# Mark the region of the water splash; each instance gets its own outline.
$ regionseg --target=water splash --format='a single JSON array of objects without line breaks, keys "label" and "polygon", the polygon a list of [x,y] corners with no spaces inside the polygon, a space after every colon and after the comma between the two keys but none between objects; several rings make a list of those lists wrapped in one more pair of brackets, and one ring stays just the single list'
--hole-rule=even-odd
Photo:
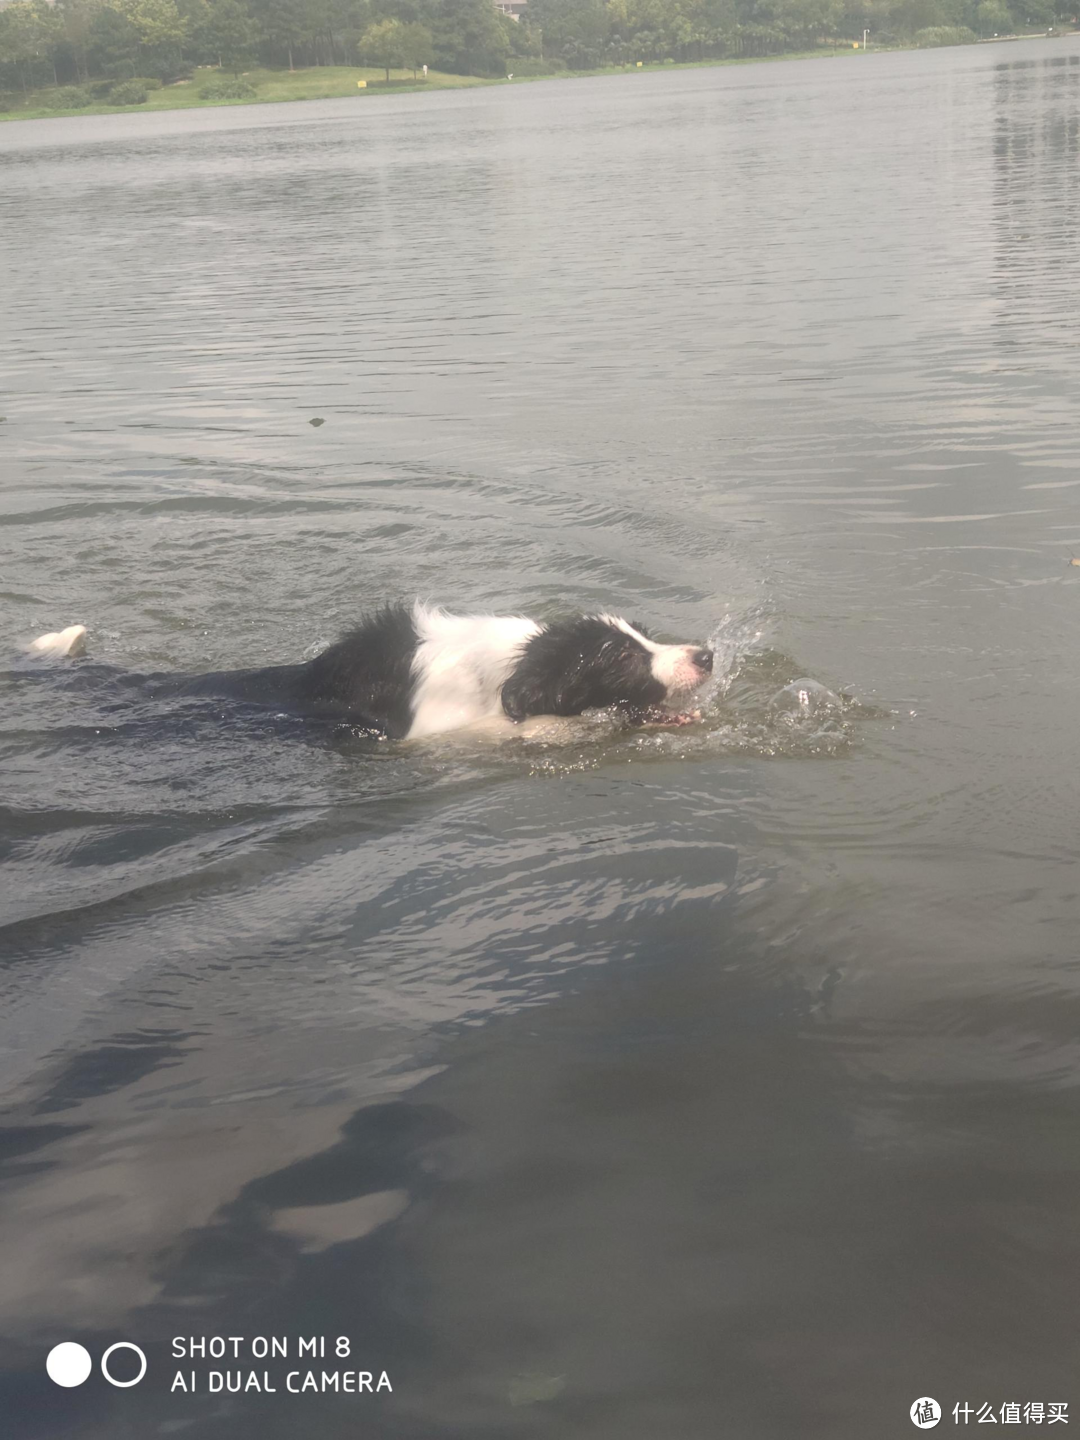
[{"label": "water splash", "polygon": [[708,637],[708,642],[714,653],[713,678],[702,694],[703,703],[708,705],[727,692],[745,660],[759,650],[769,629],[769,618],[763,609],[756,608],[743,614],[726,613]]},{"label": "water splash", "polygon": [[841,697],[813,678],[802,677],[783,687],[769,702],[771,710],[801,716],[819,715],[842,710],[844,702]]},{"label": "water splash", "polygon": [[691,726],[629,728],[613,714],[599,713],[560,723],[564,730],[511,741],[509,752],[527,760],[533,773],[556,775],[622,760],[712,760],[718,755],[750,755],[762,758],[835,758],[849,753],[859,742],[863,722],[886,714],[805,674],[799,662],[768,643],[771,622],[767,611],[758,608],[746,612],[725,614],[708,637],[714,653],[714,674],[699,696],[700,720]]}]

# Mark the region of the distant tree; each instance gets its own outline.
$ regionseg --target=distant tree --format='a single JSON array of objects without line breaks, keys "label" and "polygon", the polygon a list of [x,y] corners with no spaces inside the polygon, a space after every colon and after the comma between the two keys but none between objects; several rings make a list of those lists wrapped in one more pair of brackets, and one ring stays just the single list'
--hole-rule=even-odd
[{"label": "distant tree", "polygon": [[60,33],[59,17],[53,15],[47,6],[33,0],[18,0],[0,12],[0,60],[8,63],[16,70],[25,98],[30,80],[35,79],[35,68],[38,63],[50,64],[51,46]]},{"label": "distant tree", "polygon": [[14,71],[17,75],[25,98],[28,90],[26,68],[33,57],[32,28],[27,22],[29,6],[17,2],[0,11],[0,63]]},{"label": "distant tree", "polygon": [[490,0],[439,0],[430,13],[429,26],[432,34],[436,62],[440,68],[457,74],[504,75],[506,59],[511,49],[507,31],[515,22],[499,14]]},{"label": "distant tree", "polygon": [[87,63],[87,49],[90,25],[94,14],[93,0],[56,0],[55,9],[61,28],[61,34],[57,46],[58,55],[61,61],[74,70],[76,79],[81,80],[88,74]]},{"label": "distant tree", "polygon": [[290,73],[294,71],[294,54],[301,46],[305,33],[302,12],[294,0],[253,0],[253,16],[261,35],[274,49],[287,55]]},{"label": "distant tree", "polygon": [[205,57],[216,59],[221,68],[230,70],[238,76],[243,67],[253,61],[256,42],[256,28],[246,9],[236,0],[210,0],[206,18],[198,36],[198,42]]},{"label": "distant tree", "polygon": [[1013,29],[1013,21],[1009,10],[1002,0],[982,0],[976,11],[977,22],[981,35],[1008,33]]},{"label": "distant tree", "polygon": [[185,26],[174,0],[109,0],[108,8],[112,8],[124,17],[134,27],[141,49],[148,50],[181,43],[185,37]]},{"label": "distant tree", "polygon": [[58,46],[63,37],[63,23],[62,18],[53,5],[44,0],[31,0],[33,15],[34,39],[36,55],[50,64],[54,85],[59,83],[56,64]]},{"label": "distant tree", "polygon": [[303,20],[307,44],[317,63],[338,63],[350,59],[356,52],[356,44],[361,33],[369,27],[369,7],[366,0],[292,0],[298,7]]},{"label": "distant tree", "polygon": [[[328,38],[332,56],[336,63],[353,63],[358,37],[372,24],[373,14],[372,0],[328,0]],[[412,19],[408,0],[394,0],[395,17],[406,23]]]},{"label": "distant tree", "polygon": [[[185,49],[193,58],[198,48],[200,38],[209,23],[210,15],[210,6],[207,0],[176,0],[177,8],[185,34]],[[83,3],[94,3],[94,0],[83,0]]]},{"label": "distant tree", "polygon": [[[788,0],[784,21],[788,39],[799,48],[810,48],[817,44],[822,37],[835,35],[838,21],[842,12],[842,0]],[[932,10],[939,0],[907,0],[908,4],[929,6]]]},{"label": "distant tree", "polygon": [[888,13],[888,24],[890,29],[903,36],[909,36],[923,28],[958,21],[961,16],[961,6],[948,0],[892,0]]},{"label": "distant tree", "polygon": [[523,17],[508,31],[512,55],[520,57],[533,57],[539,59],[542,55],[542,33],[539,28],[531,24],[526,17]]},{"label": "distant tree", "polygon": [[403,66],[412,70],[414,80],[420,67],[433,64],[434,55],[432,35],[427,26],[414,22],[402,24],[400,42]]},{"label": "distant tree", "polygon": [[358,45],[359,55],[370,63],[384,68],[387,83],[389,83],[391,68],[403,68],[405,64],[406,27],[400,20],[386,19],[369,27],[360,38]]},{"label": "distant tree", "polygon": [[[602,55],[614,28],[632,43],[636,33],[646,27],[634,0],[613,0],[609,7],[603,0],[529,0],[529,21],[542,31],[545,55],[558,56],[576,68],[586,68],[600,61],[594,58]],[[641,58],[640,54],[630,54],[632,59]]]},{"label": "distant tree", "polygon": [[87,42],[90,59],[97,73],[103,73],[115,78],[125,75],[131,77],[137,73],[139,57],[139,33],[132,21],[119,10],[110,5],[102,5],[97,10],[89,24]]}]

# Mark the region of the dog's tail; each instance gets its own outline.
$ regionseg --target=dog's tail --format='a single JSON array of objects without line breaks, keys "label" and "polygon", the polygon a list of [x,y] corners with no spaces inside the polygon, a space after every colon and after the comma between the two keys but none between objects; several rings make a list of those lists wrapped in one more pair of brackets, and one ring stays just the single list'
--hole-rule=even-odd
[{"label": "dog's tail", "polygon": [[87,629],[83,624],[72,625],[61,631],[44,634],[33,641],[28,647],[29,654],[58,658],[79,656],[85,652]]}]

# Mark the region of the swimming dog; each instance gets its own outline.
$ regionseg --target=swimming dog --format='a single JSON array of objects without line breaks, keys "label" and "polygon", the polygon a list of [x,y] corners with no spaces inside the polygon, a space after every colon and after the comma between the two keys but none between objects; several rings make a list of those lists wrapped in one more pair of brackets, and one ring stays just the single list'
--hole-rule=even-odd
[{"label": "swimming dog", "polygon": [[[249,704],[345,722],[393,739],[423,738],[501,718],[515,723],[537,716],[576,716],[593,709],[611,709],[635,724],[686,724],[692,717],[678,710],[713,671],[713,651],[695,644],[663,644],[652,640],[643,626],[603,612],[541,623],[521,616],[455,615],[418,601],[412,605],[390,604],[372,613],[330,647],[305,663],[206,674],[144,677],[157,693],[230,697]],[[85,650],[86,627],[77,625],[36,639],[29,649],[39,656],[77,656]]]}]

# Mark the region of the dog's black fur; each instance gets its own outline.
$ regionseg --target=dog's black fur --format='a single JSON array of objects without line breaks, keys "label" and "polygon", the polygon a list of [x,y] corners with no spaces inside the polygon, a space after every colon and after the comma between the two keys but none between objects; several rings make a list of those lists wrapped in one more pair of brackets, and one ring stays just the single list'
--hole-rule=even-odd
[{"label": "dog's black fur", "polygon": [[[667,691],[652,675],[649,655],[634,639],[595,616],[580,616],[549,624],[526,643],[516,668],[502,687],[502,704],[507,715],[516,722],[536,715],[575,716],[588,709],[618,707],[627,712],[646,711],[662,702]],[[646,630],[636,622],[631,623],[648,638]]]},{"label": "dog's black fur", "polygon": [[380,608],[315,658],[305,663],[208,674],[195,677],[172,677],[174,693],[225,696],[260,706],[273,706],[323,718],[337,719],[398,739],[407,734],[412,718],[413,662],[419,642],[411,610],[401,604]]}]

